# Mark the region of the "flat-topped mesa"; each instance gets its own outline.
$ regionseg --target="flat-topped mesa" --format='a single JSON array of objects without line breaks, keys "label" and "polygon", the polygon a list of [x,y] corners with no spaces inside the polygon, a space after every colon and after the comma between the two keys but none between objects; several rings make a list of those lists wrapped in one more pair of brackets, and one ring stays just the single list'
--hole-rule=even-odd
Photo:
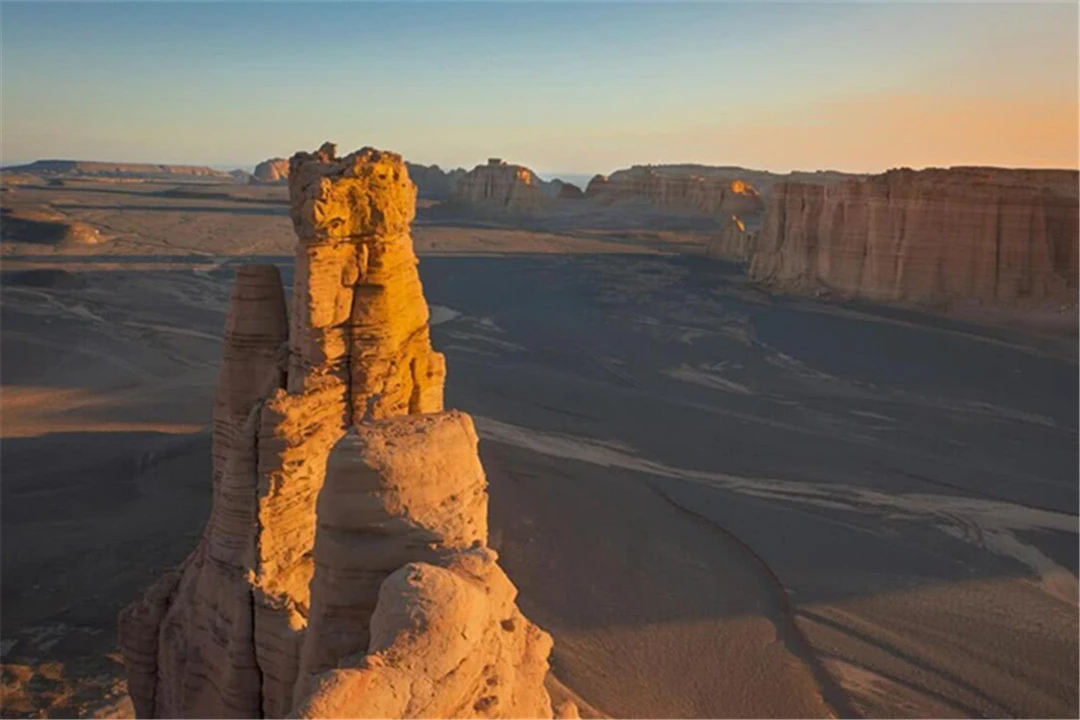
[{"label": "flat-topped mesa", "polygon": [[585,198],[600,204],[611,204],[629,202],[647,203],[662,211],[710,215],[756,215],[763,211],[764,204],[757,190],[746,180],[732,173],[716,174],[700,174],[675,168],[636,166],[613,173],[609,176],[595,175],[585,189]]},{"label": "flat-topped mesa", "polygon": [[552,717],[551,702],[544,685],[552,639],[517,610],[515,589],[487,547],[487,492],[472,421],[461,412],[442,412],[444,357],[431,348],[428,318],[409,231],[417,194],[399,155],[367,148],[339,159],[329,143],[314,153],[296,153],[289,162],[292,220],[299,236],[291,313],[286,323],[280,276],[275,267],[263,266],[239,270],[226,329],[226,345],[214,414],[213,506],[203,539],[187,559],[120,614],[120,638],[134,707],[141,717],[283,717],[289,715],[355,717]]},{"label": "flat-topped mesa", "polygon": [[905,168],[829,186],[796,182],[778,184],[754,247],[749,271],[752,279],[796,291],[828,290],[843,295],[884,301],[923,302],[977,301],[990,304],[1043,303],[1076,304],[1078,229],[1077,175],[1076,171],[957,167],[916,171]]}]

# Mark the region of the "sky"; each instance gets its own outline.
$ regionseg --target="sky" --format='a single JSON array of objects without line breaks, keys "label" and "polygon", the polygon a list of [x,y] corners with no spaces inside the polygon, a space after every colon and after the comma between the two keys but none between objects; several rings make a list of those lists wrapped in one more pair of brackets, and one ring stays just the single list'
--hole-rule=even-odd
[{"label": "sky", "polygon": [[892,167],[971,165],[1077,168],[1079,105],[1077,2],[772,3],[348,2],[4,2],[0,4],[0,162],[7,165],[43,158],[188,163],[242,168],[332,140],[343,152],[367,145],[398,151],[412,162],[470,167],[494,155],[547,174],[608,172],[634,164],[696,162],[780,171],[823,169],[876,173]]}]

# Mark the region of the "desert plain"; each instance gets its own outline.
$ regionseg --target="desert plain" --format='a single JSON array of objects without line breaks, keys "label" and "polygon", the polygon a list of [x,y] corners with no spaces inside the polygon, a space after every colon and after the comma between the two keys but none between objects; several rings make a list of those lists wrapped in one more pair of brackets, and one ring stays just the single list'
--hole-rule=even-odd
[{"label": "desert plain", "polygon": [[[591,206],[529,216],[475,216],[423,199],[413,231],[435,348],[447,357],[446,403],[473,415],[490,489],[491,544],[518,590],[521,610],[553,636],[552,674],[577,700],[581,713],[618,717],[1077,716],[1078,485],[1076,324],[1072,316],[1043,311],[1038,322],[974,307],[953,312],[782,294],[751,282],[738,263],[706,256],[717,228],[697,218],[662,218]],[[117,648],[117,612],[194,547],[210,512],[211,412],[235,267],[254,262],[278,265],[289,290],[295,241],[284,186],[8,178],[4,187],[0,425],[4,716],[131,716]]]}]

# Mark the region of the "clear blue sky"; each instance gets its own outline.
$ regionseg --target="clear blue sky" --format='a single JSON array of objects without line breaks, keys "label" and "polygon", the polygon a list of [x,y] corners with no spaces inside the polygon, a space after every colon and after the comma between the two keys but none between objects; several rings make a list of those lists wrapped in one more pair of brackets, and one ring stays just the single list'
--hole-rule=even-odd
[{"label": "clear blue sky", "polygon": [[875,171],[898,165],[986,164],[1073,167],[1077,165],[1078,4],[949,4],[519,3],[116,3],[2,2],[2,161],[7,164],[45,157],[249,166],[263,158],[316,147],[327,138],[346,150],[365,145],[393,149],[418,162],[471,166],[494,154],[542,171],[597,173],[641,162],[702,162],[782,170],[823,167]]}]

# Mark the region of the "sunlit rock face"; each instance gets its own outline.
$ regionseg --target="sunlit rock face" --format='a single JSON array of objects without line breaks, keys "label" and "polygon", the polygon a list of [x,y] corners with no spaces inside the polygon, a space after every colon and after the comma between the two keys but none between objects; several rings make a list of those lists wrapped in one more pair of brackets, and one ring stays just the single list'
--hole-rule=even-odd
[{"label": "sunlit rock face", "polygon": [[541,180],[531,169],[520,165],[509,164],[497,158],[493,158],[486,164],[477,166],[459,180],[454,197],[459,202],[483,208],[529,213],[539,210],[544,206],[545,196]]},{"label": "sunlit rock face", "polygon": [[1074,171],[953,168],[916,171],[905,169],[830,186],[794,182],[779,184],[773,191],[761,231],[755,243],[750,269],[752,279],[793,290],[827,290],[876,300],[934,302],[962,299],[1004,304],[1026,301],[1075,302],[1078,252],[1078,174]]},{"label": "sunlit rock face", "polygon": [[329,143],[314,153],[296,153],[289,162],[290,215],[299,238],[291,312],[287,317],[280,273],[271,265],[239,270],[226,326],[224,354],[214,413],[212,515],[192,555],[120,614],[120,641],[135,711],[142,717],[552,717],[551,701],[544,687],[552,639],[522,616],[515,603],[516,591],[487,546],[487,490],[472,420],[464,413],[443,410],[444,358],[431,348],[428,318],[410,235],[417,192],[399,155],[366,148],[339,159]]},{"label": "sunlit rock face", "polygon": [[289,163],[288,159],[282,158],[272,158],[259,163],[255,167],[251,176],[252,183],[278,183],[282,184],[287,181],[289,170]]},{"label": "sunlit rock face", "polygon": [[585,191],[585,198],[601,204],[613,204],[621,202],[641,202],[663,211],[685,212],[711,216],[752,215],[762,212],[764,204],[757,190],[746,180],[717,171],[706,174],[672,168],[637,166],[617,171],[609,176],[597,175],[589,183]]}]

